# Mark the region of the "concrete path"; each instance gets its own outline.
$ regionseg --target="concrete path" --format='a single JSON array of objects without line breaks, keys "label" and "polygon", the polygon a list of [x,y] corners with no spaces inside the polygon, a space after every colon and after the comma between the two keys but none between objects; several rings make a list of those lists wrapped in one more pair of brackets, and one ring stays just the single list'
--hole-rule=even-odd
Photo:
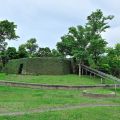
[{"label": "concrete path", "polygon": [[[20,87],[30,88],[45,89],[76,89],[91,88],[112,88],[116,86],[113,84],[107,84],[93,85],[77,85],[79,86],[71,85],[52,85],[44,84],[32,83],[18,82],[10,81],[0,80],[0,84],[1,86],[5,86]],[[117,84],[116,87],[120,87],[120,84]]]},{"label": "concrete path", "polygon": [[77,105],[73,106],[73,105],[70,106],[66,105],[63,107],[52,107],[44,109],[36,109],[25,112],[14,112],[4,113],[0,113],[0,116],[16,116],[28,114],[39,113],[47,112],[54,111],[69,110],[82,108],[93,107],[91,108],[98,107],[120,107],[120,104],[83,104],[81,105]]}]

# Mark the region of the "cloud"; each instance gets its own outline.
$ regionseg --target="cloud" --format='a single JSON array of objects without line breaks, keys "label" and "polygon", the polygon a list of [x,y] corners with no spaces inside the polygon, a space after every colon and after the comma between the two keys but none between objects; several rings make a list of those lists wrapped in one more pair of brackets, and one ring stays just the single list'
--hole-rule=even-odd
[{"label": "cloud", "polygon": [[109,43],[108,46],[113,46],[118,43],[120,43],[120,33],[117,31],[120,31],[120,26],[118,27],[110,28],[107,30],[108,31],[104,33],[103,36],[107,41]]},{"label": "cloud", "polygon": [[90,11],[94,11],[97,9],[101,8],[106,15],[112,14],[116,16],[114,20],[110,22],[111,28],[109,31],[104,34],[105,38],[111,43],[115,43],[114,42],[113,38],[115,38],[119,37],[119,33],[117,36],[114,32],[116,29],[116,33],[118,33],[118,28],[120,25],[119,18],[120,20],[119,9],[119,0],[114,1],[112,0],[111,1],[107,0],[99,0],[101,1],[92,0],[44,0],[0,0],[0,11],[1,19],[7,19],[11,21],[14,21],[18,26],[17,32],[21,38],[17,40],[19,41],[10,41],[8,45],[13,46],[19,47],[18,46],[23,43],[30,38],[35,37],[38,39],[38,42],[40,46],[48,46],[51,48],[55,48],[56,42],[59,41],[61,36],[67,33],[67,31],[68,27],[73,26],[80,25],[84,25],[86,22],[86,17],[92,12]]}]

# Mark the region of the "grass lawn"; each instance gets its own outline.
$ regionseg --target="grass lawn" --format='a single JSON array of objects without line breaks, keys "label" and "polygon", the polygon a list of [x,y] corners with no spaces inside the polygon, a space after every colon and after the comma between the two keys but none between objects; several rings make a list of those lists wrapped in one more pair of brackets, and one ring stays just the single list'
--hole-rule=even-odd
[{"label": "grass lawn", "polygon": [[[11,74],[8,75],[4,74],[0,74],[0,80],[12,81],[21,82],[33,83],[48,84],[57,85],[55,84],[68,85],[92,85],[101,84],[101,82],[100,78],[96,78],[88,76],[83,76],[79,77],[78,75],[58,75],[54,76],[50,75],[41,75],[37,76],[29,75],[17,75],[13,74],[15,75]],[[105,83],[108,84],[112,84],[115,82],[108,80],[107,79]]]},{"label": "grass lawn", "polygon": [[120,107],[95,107],[91,108],[87,107],[89,108],[84,108],[72,110],[58,111],[52,112],[48,112],[36,114],[27,115],[17,116],[12,117],[8,116],[6,116],[0,117],[0,119],[7,120],[120,120]]},{"label": "grass lawn", "polygon": [[118,96],[113,98],[91,98],[83,96],[82,93],[83,90],[42,90],[26,88],[12,87],[8,87],[0,86],[0,113],[8,112],[21,111],[33,110],[38,108],[43,109],[43,108],[61,106],[67,105],[88,104],[97,104],[95,103],[102,104],[120,104],[120,90],[118,90]]},{"label": "grass lawn", "polygon": [[[74,105],[72,106],[87,104],[120,104],[120,89],[117,89],[117,97],[99,98],[86,97],[82,95],[83,90],[48,90],[36,89],[26,88],[14,87],[0,86],[0,113],[19,112],[25,112],[31,110],[39,109],[41,110],[46,109],[52,107],[64,107],[65,105],[69,106]],[[92,107],[94,108],[87,107],[89,108],[84,108],[68,110],[64,110],[51,112],[35,113],[37,114],[14,116],[6,116],[0,117],[0,120],[114,120],[119,120],[120,118],[120,107]],[[96,78],[91,78],[87,76],[84,76],[80,77],[76,75],[53,76],[49,76],[41,75],[43,76],[19,75],[10,75],[0,74],[0,80],[14,81],[23,82],[40,83],[45,84],[53,84],[74,85],[89,85],[100,84],[100,79]],[[93,92],[108,93],[112,91],[114,92],[114,89],[92,89]]]}]

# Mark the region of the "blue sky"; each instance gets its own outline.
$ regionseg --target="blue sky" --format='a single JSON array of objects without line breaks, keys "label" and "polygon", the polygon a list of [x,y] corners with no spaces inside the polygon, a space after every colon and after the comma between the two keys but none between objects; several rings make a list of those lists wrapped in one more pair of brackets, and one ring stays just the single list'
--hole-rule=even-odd
[{"label": "blue sky", "polygon": [[17,48],[19,45],[25,42],[29,39],[32,38],[36,38],[40,47],[45,47],[47,46],[51,48],[55,48],[58,41],[60,41],[60,37],[67,33],[69,27],[74,26],[80,25],[84,25],[86,22],[86,18],[91,12],[96,10],[97,9],[102,9],[105,15],[113,15],[116,17],[110,22],[111,28],[106,31],[106,33],[103,33],[103,37],[109,42],[109,46],[114,46],[116,42],[117,43],[120,43],[120,1],[118,0],[0,0],[0,18],[1,20],[8,19],[9,21],[13,21],[18,26],[17,29],[17,34],[21,37],[16,41],[9,41],[9,46],[13,46]]}]

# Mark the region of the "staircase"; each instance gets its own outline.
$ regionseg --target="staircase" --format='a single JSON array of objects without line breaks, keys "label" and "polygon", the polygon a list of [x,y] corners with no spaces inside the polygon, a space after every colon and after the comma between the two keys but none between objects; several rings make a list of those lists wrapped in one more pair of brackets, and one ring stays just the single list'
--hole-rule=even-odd
[{"label": "staircase", "polygon": [[[81,64],[81,67],[82,71],[85,70],[85,71],[90,73],[90,75],[92,75],[100,77],[102,79],[107,79],[115,81],[120,82],[120,79],[113,76],[105,73],[92,68],[85,65]],[[83,73],[83,72],[82,72],[82,73]]]}]

